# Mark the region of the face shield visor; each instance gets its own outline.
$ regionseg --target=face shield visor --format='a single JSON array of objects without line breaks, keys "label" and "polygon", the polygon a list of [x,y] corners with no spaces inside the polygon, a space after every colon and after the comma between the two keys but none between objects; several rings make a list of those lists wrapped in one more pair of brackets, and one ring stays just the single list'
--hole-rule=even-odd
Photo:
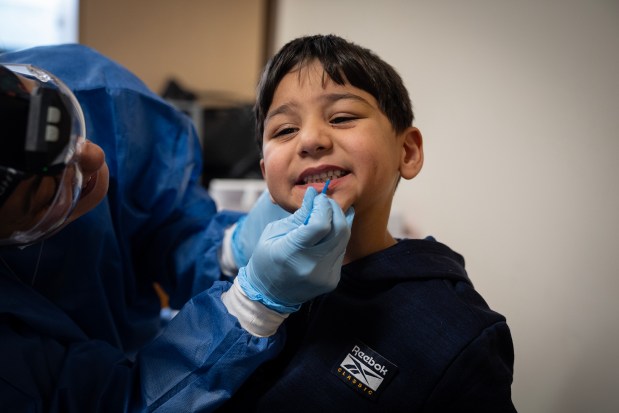
[{"label": "face shield visor", "polygon": [[83,177],[77,160],[85,138],[85,125],[83,113],[73,93],[58,79],[44,70],[28,65],[0,64],[0,153],[0,245],[27,245],[49,236],[59,229],[71,214],[79,199]]}]

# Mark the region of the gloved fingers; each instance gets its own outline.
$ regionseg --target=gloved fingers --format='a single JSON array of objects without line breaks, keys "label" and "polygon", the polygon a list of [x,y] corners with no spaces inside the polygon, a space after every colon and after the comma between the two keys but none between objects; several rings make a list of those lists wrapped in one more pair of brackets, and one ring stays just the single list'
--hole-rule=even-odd
[{"label": "gloved fingers", "polygon": [[334,232],[338,233],[346,231],[350,232],[350,231],[354,217],[354,208],[350,207],[345,213],[334,200],[330,199],[328,200],[332,203],[333,211],[333,224]]},{"label": "gloved fingers", "polygon": [[321,244],[327,247],[334,248],[341,244],[345,247],[349,239],[354,215],[354,208],[351,207],[344,213],[336,201],[322,194],[318,194],[314,199],[314,206],[307,224],[298,228],[299,234],[292,238],[298,242],[300,248]]},{"label": "gloved fingers", "polygon": [[262,193],[258,198],[255,203],[255,205],[258,205],[268,203],[273,203],[273,201],[271,199],[268,189],[265,189]]},{"label": "gloved fingers", "polygon": [[[310,186],[306,191],[301,207],[293,214],[287,212],[279,206],[276,207],[278,208],[286,214],[282,218],[274,220],[265,226],[259,239],[258,243],[279,238],[289,233],[301,225],[307,220],[311,213],[313,205],[313,200],[318,192]],[[266,191],[260,196],[270,196]]]},{"label": "gloved fingers", "polygon": [[342,242],[346,245],[350,236],[350,231],[352,226],[352,222],[354,218],[354,208],[350,207],[345,214],[334,199],[328,198],[333,211],[331,229],[329,233],[321,242],[322,243],[330,245],[333,249]]},{"label": "gloved fingers", "polygon": [[333,207],[326,195],[322,194],[314,195],[313,202],[313,206],[310,213],[309,219],[305,225],[301,225],[292,232],[296,233],[291,237],[289,237],[290,241],[294,241],[298,248],[305,248],[313,246],[317,244],[327,236],[332,231]]},{"label": "gloved fingers", "polygon": [[252,212],[256,212],[260,217],[264,217],[270,222],[287,217],[291,214],[285,210],[277,204],[272,200],[268,189],[265,189],[256,201],[254,205],[251,209],[248,215],[253,215]]},{"label": "gloved fingers", "polygon": [[268,241],[280,238],[297,228],[299,224],[297,223],[295,218],[291,215],[287,217],[274,222],[269,223],[265,228],[256,246],[256,249],[261,244]]},{"label": "gloved fingers", "polygon": [[[337,203],[323,194],[319,194],[313,189],[307,189],[302,207],[293,216],[271,223],[267,228],[247,266],[239,271],[239,284],[250,299],[260,302],[270,308],[280,312],[291,312],[297,310],[300,304],[316,296],[333,290],[339,282],[345,250],[349,239],[354,210],[349,209],[345,214]],[[302,223],[309,217],[308,224]]]},{"label": "gloved fingers", "polygon": [[316,189],[310,186],[306,191],[301,206],[293,215],[295,222],[299,225],[307,223],[311,215],[315,198],[317,195]]},{"label": "gloved fingers", "polygon": [[253,253],[254,249],[266,226],[271,222],[290,216],[290,214],[278,205],[274,204],[267,189],[265,189],[247,214],[238,220],[232,234],[230,244],[237,269],[247,264],[249,258]]}]

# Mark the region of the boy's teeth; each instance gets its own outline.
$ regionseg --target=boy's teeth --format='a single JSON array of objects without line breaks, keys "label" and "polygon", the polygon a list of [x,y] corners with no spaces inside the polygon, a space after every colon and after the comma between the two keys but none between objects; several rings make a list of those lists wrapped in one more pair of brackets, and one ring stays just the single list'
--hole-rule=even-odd
[{"label": "boy's teeth", "polygon": [[344,173],[341,171],[337,170],[335,171],[331,171],[323,172],[319,174],[316,174],[305,177],[305,182],[306,184],[311,183],[322,183],[326,182],[327,179],[335,179],[341,177]]}]

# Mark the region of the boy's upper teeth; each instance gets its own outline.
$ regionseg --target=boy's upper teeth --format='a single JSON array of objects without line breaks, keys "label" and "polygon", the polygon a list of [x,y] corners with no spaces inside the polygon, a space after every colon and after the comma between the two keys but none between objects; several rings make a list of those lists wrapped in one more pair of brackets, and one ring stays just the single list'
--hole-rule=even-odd
[{"label": "boy's upper teeth", "polygon": [[331,170],[329,171],[322,172],[318,174],[309,175],[304,178],[304,181],[306,184],[311,183],[321,183],[326,182],[327,179],[335,179],[347,174],[343,171],[339,170]]}]

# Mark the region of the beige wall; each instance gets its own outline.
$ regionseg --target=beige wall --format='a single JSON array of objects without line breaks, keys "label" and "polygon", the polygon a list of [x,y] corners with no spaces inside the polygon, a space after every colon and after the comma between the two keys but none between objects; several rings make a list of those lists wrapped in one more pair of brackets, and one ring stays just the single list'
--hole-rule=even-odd
[{"label": "beige wall", "polygon": [[266,0],[80,0],[80,43],[93,47],[122,64],[138,75],[153,91],[160,92],[169,77],[175,77],[182,85],[202,91],[223,92],[242,99],[252,99],[259,72],[263,64],[266,10]]},{"label": "beige wall", "polygon": [[484,0],[382,0],[279,0],[274,39],[277,46],[301,34],[335,32],[374,50],[397,68],[412,94],[418,125],[425,138],[425,165],[417,179],[401,182],[393,206],[419,234],[432,234],[465,255],[471,280],[492,306],[507,316],[514,337],[516,358],[513,394],[518,411],[532,413],[619,413],[619,326],[619,261],[616,256],[619,245],[619,163],[617,159],[619,152],[619,2],[604,0],[530,0],[508,1]]}]

